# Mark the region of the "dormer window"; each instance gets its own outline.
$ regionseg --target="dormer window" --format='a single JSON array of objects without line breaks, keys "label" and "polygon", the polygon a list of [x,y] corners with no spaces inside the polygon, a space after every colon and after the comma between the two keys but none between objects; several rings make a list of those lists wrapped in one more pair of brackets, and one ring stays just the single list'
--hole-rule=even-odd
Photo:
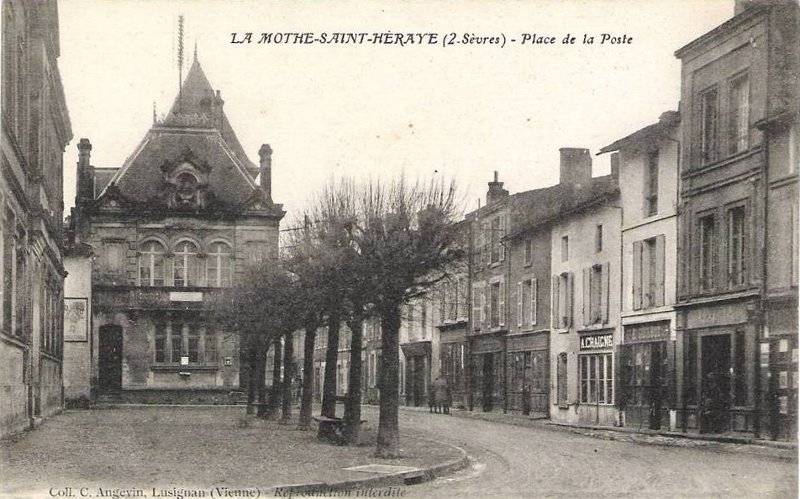
[{"label": "dormer window", "polygon": [[177,207],[196,207],[198,204],[198,198],[197,194],[198,188],[198,180],[191,172],[182,172],[175,179],[176,188],[175,197],[175,202]]}]

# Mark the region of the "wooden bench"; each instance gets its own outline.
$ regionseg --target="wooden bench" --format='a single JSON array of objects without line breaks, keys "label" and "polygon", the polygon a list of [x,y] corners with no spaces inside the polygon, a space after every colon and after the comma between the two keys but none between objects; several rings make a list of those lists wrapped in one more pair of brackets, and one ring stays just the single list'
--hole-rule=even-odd
[{"label": "wooden bench", "polygon": [[[312,419],[318,423],[321,430],[326,433],[334,437],[337,441],[344,442],[344,428],[346,424],[345,420],[337,417],[333,418],[322,416],[312,416]],[[366,420],[361,420],[360,423],[363,424],[367,422]]]}]

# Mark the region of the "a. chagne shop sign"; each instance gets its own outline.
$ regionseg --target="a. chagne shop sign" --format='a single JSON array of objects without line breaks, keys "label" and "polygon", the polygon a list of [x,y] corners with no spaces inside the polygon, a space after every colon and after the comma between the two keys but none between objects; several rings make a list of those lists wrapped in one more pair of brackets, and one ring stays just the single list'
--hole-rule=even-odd
[{"label": "a. chagne shop sign", "polygon": [[580,337],[580,350],[609,349],[613,347],[613,333],[598,335],[586,336]]}]

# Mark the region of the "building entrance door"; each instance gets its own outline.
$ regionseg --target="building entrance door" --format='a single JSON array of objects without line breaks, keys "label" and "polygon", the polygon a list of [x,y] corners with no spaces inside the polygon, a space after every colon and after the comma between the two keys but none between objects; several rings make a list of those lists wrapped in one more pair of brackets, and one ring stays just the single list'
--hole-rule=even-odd
[{"label": "building entrance door", "polygon": [[121,389],[122,379],[122,348],[123,344],[122,327],[115,325],[105,325],[100,327],[99,336],[99,389],[102,391],[113,391]]},{"label": "building entrance door", "polygon": [[702,336],[702,343],[701,360],[702,364],[701,373],[702,378],[701,391],[701,431],[717,433],[726,431],[728,427],[728,411],[730,404],[731,343],[731,338],[729,334]]}]

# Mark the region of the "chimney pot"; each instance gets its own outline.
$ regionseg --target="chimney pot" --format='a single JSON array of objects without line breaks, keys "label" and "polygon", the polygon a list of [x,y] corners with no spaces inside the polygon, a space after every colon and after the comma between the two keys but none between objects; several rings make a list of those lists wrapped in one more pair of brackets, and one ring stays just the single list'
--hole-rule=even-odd
[{"label": "chimney pot", "polygon": [[506,197],[509,195],[509,192],[503,188],[503,183],[498,180],[499,176],[498,171],[494,171],[494,180],[488,183],[488,188],[486,196],[486,204],[489,205]]},{"label": "chimney pot", "polygon": [[260,168],[260,186],[270,200],[271,200],[271,156],[273,151],[268,144],[264,144],[259,148]]}]

